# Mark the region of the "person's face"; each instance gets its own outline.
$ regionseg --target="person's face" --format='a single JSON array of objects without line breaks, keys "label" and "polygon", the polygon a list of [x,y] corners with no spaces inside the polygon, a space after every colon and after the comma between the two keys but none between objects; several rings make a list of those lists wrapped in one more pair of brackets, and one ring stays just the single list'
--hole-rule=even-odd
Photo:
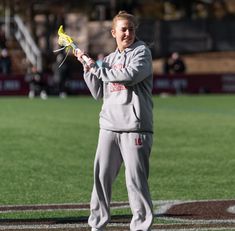
[{"label": "person's face", "polygon": [[127,20],[123,19],[120,19],[116,21],[115,27],[111,30],[112,35],[116,40],[117,45],[120,52],[121,52],[126,48],[133,44],[133,43],[135,39],[135,28],[133,23]]}]

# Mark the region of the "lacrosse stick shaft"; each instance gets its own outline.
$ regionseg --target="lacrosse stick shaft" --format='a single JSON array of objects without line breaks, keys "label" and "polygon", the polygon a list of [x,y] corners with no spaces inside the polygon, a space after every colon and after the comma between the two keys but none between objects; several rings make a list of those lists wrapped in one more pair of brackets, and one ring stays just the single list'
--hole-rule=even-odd
[{"label": "lacrosse stick shaft", "polygon": [[[82,59],[87,63],[85,64],[89,64],[89,60],[90,58],[86,55],[84,54],[82,57]],[[75,43],[73,43],[75,42],[71,43],[71,47],[75,50],[81,51]],[[91,67],[95,66],[93,65],[95,64],[91,64]]]}]

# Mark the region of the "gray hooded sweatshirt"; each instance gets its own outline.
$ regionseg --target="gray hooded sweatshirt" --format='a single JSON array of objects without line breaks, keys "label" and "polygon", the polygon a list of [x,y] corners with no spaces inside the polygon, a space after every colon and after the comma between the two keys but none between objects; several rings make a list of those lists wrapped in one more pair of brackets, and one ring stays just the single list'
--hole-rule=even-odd
[{"label": "gray hooded sweatshirt", "polygon": [[84,73],[84,79],[92,95],[95,99],[104,98],[99,120],[101,130],[102,129],[120,132],[153,132],[153,121],[152,110],[153,106],[152,97],[152,84],[153,80],[152,69],[152,59],[150,50],[147,47],[143,41],[137,41],[120,53],[118,49],[106,57],[105,58],[102,67],[96,68],[92,73],[91,71]]}]

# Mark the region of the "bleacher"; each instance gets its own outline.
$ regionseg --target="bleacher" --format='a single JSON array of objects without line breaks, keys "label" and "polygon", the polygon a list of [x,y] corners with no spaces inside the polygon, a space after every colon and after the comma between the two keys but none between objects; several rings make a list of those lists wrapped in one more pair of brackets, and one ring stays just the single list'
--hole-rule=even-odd
[{"label": "bleacher", "polygon": [[[181,55],[185,62],[187,69],[186,73],[189,74],[214,74],[229,73],[234,74],[235,72],[235,52],[233,51],[229,51],[225,52],[204,52],[192,54]],[[163,58],[158,58],[160,59],[155,59],[153,62],[154,73],[158,74],[162,74],[162,68],[164,60]]]}]

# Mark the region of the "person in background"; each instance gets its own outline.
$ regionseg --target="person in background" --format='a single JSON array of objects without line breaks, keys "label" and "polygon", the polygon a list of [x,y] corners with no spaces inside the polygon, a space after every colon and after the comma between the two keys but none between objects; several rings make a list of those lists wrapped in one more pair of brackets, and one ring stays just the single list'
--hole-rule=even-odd
[{"label": "person in background", "polygon": [[11,57],[9,55],[7,48],[3,48],[1,52],[0,63],[0,72],[6,75],[10,74],[11,72],[11,64],[12,66]]},{"label": "person in background", "polygon": [[27,74],[25,78],[26,80],[29,84],[29,90],[28,97],[31,99],[37,96],[38,95],[44,100],[48,98],[45,87],[45,84],[42,77],[42,74],[38,71],[36,66],[32,66]]},{"label": "person in background", "polygon": [[166,76],[166,78],[168,74],[176,74],[176,78],[172,83],[175,89],[175,91],[177,95],[183,93],[185,88],[185,80],[184,82],[181,78],[180,80],[181,74],[184,74],[186,71],[186,66],[183,60],[180,56],[178,52],[173,52],[169,58],[165,60],[164,64],[163,65],[163,72]]},{"label": "person in background", "polygon": [[186,71],[186,66],[183,60],[180,56],[178,52],[173,52],[169,58],[164,61],[163,72],[166,74],[170,74],[185,73]]},{"label": "person in background", "polygon": [[67,97],[66,82],[67,78],[68,80],[70,76],[69,67],[66,59],[63,64],[59,67],[64,58],[63,54],[61,53],[57,55],[55,63],[52,66],[53,73],[54,77],[55,91],[58,92],[60,98],[62,98],[62,99]]},{"label": "person in background", "polygon": [[93,231],[103,231],[110,220],[110,203],[111,199],[112,185],[118,174],[122,163],[124,163],[126,184],[131,210],[133,215],[130,225],[130,231],[150,231],[153,220],[153,207],[148,184],[149,168],[149,161],[153,138],[153,116],[152,111],[153,107],[152,94],[153,77],[151,52],[144,42],[140,41],[136,38],[136,32],[137,22],[134,16],[124,11],[120,11],[113,19],[111,34],[115,40],[117,45],[117,49],[106,57],[104,58],[102,67],[98,67],[94,60],[90,59],[88,65],[83,61],[82,57],[84,53],[75,49],[75,55],[84,66],[84,79],[91,93],[95,99],[103,98],[103,103],[99,120],[100,128],[99,139],[94,164],[94,183],[90,205],[90,214],[88,222]]}]

